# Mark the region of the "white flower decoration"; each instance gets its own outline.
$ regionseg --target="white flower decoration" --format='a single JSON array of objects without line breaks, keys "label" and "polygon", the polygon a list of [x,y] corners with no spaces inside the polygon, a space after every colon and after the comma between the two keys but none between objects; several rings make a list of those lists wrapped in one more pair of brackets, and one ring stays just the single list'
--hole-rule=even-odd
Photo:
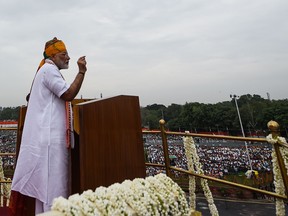
[{"label": "white flower decoration", "polygon": [[[197,151],[193,138],[190,136],[186,136],[183,138],[184,142],[185,153],[187,158],[189,171],[194,171],[199,174],[204,174]],[[208,184],[208,180],[201,178],[201,185],[203,189],[204,194],[208,203],[208,205],[211,215],[216,216],[220,215],[219,214],[216,205],[214,204],[214,200]],[[189,182],[190,202],[190,207],[194,210],[196,205],[195,184],[195,176],[194,178],[189,176]]]},{"label": "white flower decoration", "polygon": [[91,190],[84,191],[81,195],[77,194],[71,195],[67,200],[62,197],[54,199],[53,204],[51,209],[62,213],[67,216],[77,215],[81,216],[110,215],[129,216],[142,215],[144,216],[149,215],[153,216],[156,215],[188,215],[189,209],[184,192],[174,181],[164,174],[159,174],[153,177],[148,177],[145,179],[137,178],[132,181],[126,180],[120,184],[116,183],[108,187],[98,187],[94,192]]},{"label": "white flower decoration", "polygon": [[[278,143],[283,144],[287,144],[286,140],[284,137],[280,137],[278,136],[275,138],[272,137],[272,134],[270,134],[266,137],[267,141],[267,142],[271,143],[273,147],[272,152],[272,159],[274,178],[275,192],[281,195],[285,195],[285,189],[284,184],[281,173],[277,158],[277,153],[276,155],[274,144]],[[276,215],[279,216],[285,216],[285,205],[283,200],[282,199],[276,198]],[[286,170],[288,170],[288,151],[286,147],[280,146],[279,145],[279,149],[285,165]]]}]

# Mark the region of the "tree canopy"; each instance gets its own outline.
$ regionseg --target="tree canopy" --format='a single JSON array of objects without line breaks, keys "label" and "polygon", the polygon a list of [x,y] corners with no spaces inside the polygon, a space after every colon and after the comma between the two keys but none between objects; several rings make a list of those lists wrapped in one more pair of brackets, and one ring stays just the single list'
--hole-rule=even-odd
[{"label": "tree canopy", "polygon": [[0,107],[0,119],[1,121],[6,120],[16,120],[18,119],[19,111],[20,107]]},{"label": "tree canopy", "polygon": [[166,128],[172,131],[183,131],[188,130],[192,132],[199,132],[203,131],[210,132],[224,132],[230,135],[241,135],[241,128],[235,100],[237,100],[240,115],[244,131],[246,135],[250,135],[267,132],[267,124],[270,120],[274,120],[278,122],[281,130],[286,137],[287,133],[288,121],[288,99],[278,100],[270,100],[262,98],[258,95],[248,95],[243,95],[238,98],[234,98],[232,97],[230,101],[221,102],[214,104],[207,104],[195,102],[188,102],[183,105],[173,104],[167,106],[156,104],[150,105],[146,107],[141,107],[142,126],[152,129],[159,129],[159,120],[164,118]]},{"label": "tree canopy", "polygon": [[[221,102],[214,104],[207,104],[196,102],[187,102],[183,105],[173,103],[167,107],[161,104],[153,104],[145,107],[141,107],[141,114],[142,126],[151,129],[159,129],[159,120],[164,119],[166,123],[165,127],[171,131],[184,131],[188,130],[192,132],[224,132],[228,135],[241,135],[241,129],[235,101],[237,101],[243,127],[246,135],[258,134],[267,132],[267,123],[271,120],[277,121],[279,123],[281,132],[283,136],[287,136],[288,120],[288,99],[276,100],[270,100],[262,98],[258,95],[245,94],[236,99],[232,97],[230,101]],[[17,120],[18,118],[20,107],[0,107],[0,120]]]}]

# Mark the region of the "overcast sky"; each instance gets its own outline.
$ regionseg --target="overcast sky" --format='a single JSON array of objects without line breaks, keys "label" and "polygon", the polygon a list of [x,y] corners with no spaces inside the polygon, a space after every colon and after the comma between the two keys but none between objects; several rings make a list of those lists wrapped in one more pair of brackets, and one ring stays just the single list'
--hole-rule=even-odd
[{"label": "overcast sky", "polygon": [[257,94],[266,99],[269,92],[271,99],[287,99],[288,63],[288,0],[155,0],[56,0],[45,1],[31,0],[0,0],[0,64],[1,94],[0,107],[25,105],[25,98],[29,91],[38,65],[42,58],[45,43],[55,36],[64,41],[71,57],[69,70],[61,70],[67,82],[71,83],[77,72],[77,59],[82,55],[86,55],[88,70],[82,88],[76,98],[99,98],[101,93],[105,97],[120,95],[138,95],[141,107],[156,103],[168,106],[173,103],[182,104],[189,102],[214,103],[231,100],[229,95]]}]

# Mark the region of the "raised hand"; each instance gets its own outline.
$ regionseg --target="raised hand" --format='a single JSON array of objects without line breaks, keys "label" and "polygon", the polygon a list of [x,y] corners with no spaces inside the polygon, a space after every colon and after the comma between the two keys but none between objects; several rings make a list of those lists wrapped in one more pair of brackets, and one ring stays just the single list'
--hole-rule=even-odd
[{"label": "raised hand", "polygon": [[79,72],[81,72],[85,73],[87,70],[86,64],[87,64],[85,57],[87,56],[83,56],[79,58],[77,62],[79,70]]}]

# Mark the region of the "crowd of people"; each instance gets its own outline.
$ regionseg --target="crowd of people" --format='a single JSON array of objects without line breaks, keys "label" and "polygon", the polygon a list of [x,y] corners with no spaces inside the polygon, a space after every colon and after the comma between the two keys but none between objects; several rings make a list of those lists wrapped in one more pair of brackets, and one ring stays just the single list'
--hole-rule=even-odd
[{"label": "crowd of people", "polygon": [[[244,172],[252,168],[254,170],[260,172],[270,172],[272,168],[271,159],[271,146],[266,143],[247,143],[247,149],[244,142],[229,142],[212,139],[194,139],[197,151],[203,171],[207,175],[219,178],[221,178],[226,175]],[[146,155],[147,163],[164,164],[164,157],[161,136],[145,134],[144,143]],[[168,148],[171,165],[188,170],[187,163],[182,137],[168,136]],[[159,172],[159,168],[151,167],[147,167],[147,175],[154,175]],[[250,158],[247,157],[249,153]]]},{"label": "crowd of people", "polygon": [[[245,172],[250,168],[250,161],[251,163],[252,169],[261,172],[270,172],[272,168],[271,159],[271,147],[267,144],[248,144],[248,151],[243,143],[230,143],[220,142],[214,139],[194,139],[196,146],[197,152],[205,174],[208,175],[221,178],[225,175],[238,173],[241,172]],[[162,140],[159,134],[143,134],[146,157],[146,161],[150,163],[160,164],[164,164],[164,157],[163,153]],[[171,165],[188,170],[183,140],[182,136],[168,136],[168,149],[170,157]],[[16,151],[17,130],[0,130],[0,151],[3,153],[15,153]],[[15,161],[15,156],[3,156],[2,159],[4,169],[13,168]],[[153,167],[147,167],[147,175],[155,175],[160,169]],[[250,158],[249,162],[248,154],[249,153]]]},{"label": "crowd of people", "polygon": [[[16,153],[16,149],[17,131],[15,130],[0,130],[0,152],[3,153]],[[5,170],[10,169],[14,169],[15,160],[15,156],[11,155],[6,155],[8,156],[2,156],[3,168]]]}]

